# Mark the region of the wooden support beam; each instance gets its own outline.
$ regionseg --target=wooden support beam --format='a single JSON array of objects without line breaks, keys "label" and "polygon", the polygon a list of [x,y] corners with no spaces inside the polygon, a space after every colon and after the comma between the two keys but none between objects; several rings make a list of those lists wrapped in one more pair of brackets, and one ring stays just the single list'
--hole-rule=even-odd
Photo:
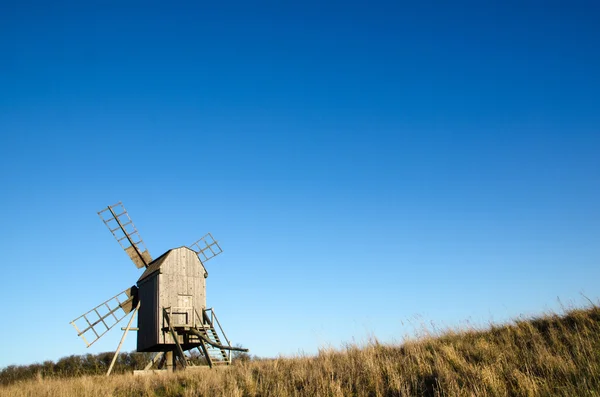
[{"label": "wooden support beam", "polygon": [[173,372],[174,368],[174,358],[173,351],[166,351],[164,357],[165,357],[165,361],[166,369],[168,372]]},{"label": "wooden support beam", "polygon": [[144,371],[145,371],[149,370],[152,366],[153,365],[163,358],[164,354],[164,352],[157,352],[146,366],[145,365]]},{"label": "wooden support beam", "polygon": [[187,364],[186,358],[182,348],[178,340],[177,335],[175,332],[171,323],[171,320],[166,310],[164,310],[164,316],[167,321],[168,327],[169,327],[169,331],[176,345],[176,351],[180,358],[180,360],[184,369],[186,368]]},{"label": "wooden support beam", "polygon": [[140,306],[140,302],[138,301],[137,305],[135,308],[126,328],[121,339],[114,356],[108,370],[105,376],[109,376],[118,357],[120,350],[129,330],[137,312],[138,311]]}]

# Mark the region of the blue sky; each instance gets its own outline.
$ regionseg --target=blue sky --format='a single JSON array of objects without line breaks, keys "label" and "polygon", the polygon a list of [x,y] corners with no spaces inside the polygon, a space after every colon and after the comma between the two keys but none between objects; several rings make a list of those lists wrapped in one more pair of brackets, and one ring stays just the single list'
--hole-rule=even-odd
[{"label": "blue sky", "polygon": [[[225,252],[208,263],[208,305],[214,307],[231,339],[266,357],[316,352],[318,348],[377,337],[384,342],[398,341],[430,321],[439,327],[484,324],[585,303],[582,294],[595,301],[600,297],[600,245],[600,111],[599,6],[593,2],[424,2],[420,5],[378,2],[273,2],[216,4],[140,2],[121,3],[1,2],[0,8],[0,173],[2,218],[3,324],[0,330],[0,366],[32,363],[68,355],[115,350],[121,331],[113,331],[87,350],[68,322],[135,282],[141,273],[129,261],[95,213],[108,205],[122,200],[154,257],[173,247],[190,244],[209,230],[220,242]],[[135,337],[128,338],[125,350],[135,350]]]}]

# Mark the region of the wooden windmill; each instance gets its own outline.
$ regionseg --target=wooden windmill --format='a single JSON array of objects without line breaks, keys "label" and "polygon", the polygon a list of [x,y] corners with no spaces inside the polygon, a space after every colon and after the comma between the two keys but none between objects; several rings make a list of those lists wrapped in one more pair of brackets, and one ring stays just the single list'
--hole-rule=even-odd
[{"label": "wooden windmill", "polygon": [[[71,322],[78,334],[89,347],[130,313],[132,314],[107,374],[111,371],[123,342],[129,330],[137,330],[137,352],[156,352],[146,370],[156,363],[159,369],[185,368],[190,364],[184,352],[197,348],[209,366],[231,363],[231,351],[248,351],[241,348],[231,346],[212,308],[206,308],[206,279],[208,274],[203,264],[222,252],[218,243],[209,233],[188,247],[172,248],[154,260],[151,256],[123,205],[119,203],[97,213],[136,266],[144,271],[134,286],[130,287],[80,316]],[[138,328],[130,327],[137,312]]]}]

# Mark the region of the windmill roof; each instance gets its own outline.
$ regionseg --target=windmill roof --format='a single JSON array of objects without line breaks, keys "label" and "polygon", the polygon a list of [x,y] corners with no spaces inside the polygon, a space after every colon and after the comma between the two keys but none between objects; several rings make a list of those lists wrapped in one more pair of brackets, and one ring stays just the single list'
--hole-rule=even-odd
[{"label": "windmill roof", "polygon": [[150,263],[138,280],[139,282],[149,277],[160,270],[161,267],[170,252],[176,249],[185,248],[191,251],[195,252],[188,247],[182,246],[182,247],[171,249],[167,251],[157,258]]}]

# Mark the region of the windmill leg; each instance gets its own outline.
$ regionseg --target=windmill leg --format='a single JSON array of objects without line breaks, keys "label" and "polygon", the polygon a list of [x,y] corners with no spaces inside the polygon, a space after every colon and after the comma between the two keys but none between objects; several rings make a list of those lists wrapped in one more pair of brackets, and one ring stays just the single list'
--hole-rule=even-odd
[{"label": "windmill leg", "polygon": [[205,355],[200,346],[199,346],[196,348],[197,350],[200,355],[200,357],[203,357],[205,359],[206,363],[207,364],[208,364],[208,360],[206,359]]},{"label": "windmill leg", "polygon": [[[152,366],[153,365],[161,360],[164,354],[164,352],[157,352],[146,366],[144,369],[144,371],[145,371],[149,370]],[[160,368],[160,363],[159,366]]]},{"label": "windmill leg", "polygon": [[174,356],[173,351],[168,351],[166,352],[165,353],[165,360],[166,368],[168,372],[173,372],[174,368]]},{"label": "windmill leg", "polygon": [[166,352],[161,352],[161,355],[160,360],[157,366],[158,369],[164,369],[166,365],[166,361],[167,355],[166,357]]},{"label": "windmill leg", "polygon": [[170,327],[170,332],[172,337],[175,342],[176,346],[174,353],[176,353],[173,357],[173,363],[175,367],[175,363],[176,357],[179,357],[181,362],[181,366],[185,369],[187,365],[186,360],[186,358],[182,348],[178,340],[177,335],[173,329],[174,328]]},{"label": "windmill leg", "polygon": [[105,376],[109,376],[112,370],[117,358],[123,343],[125,339],[137,312],[138,311],[140,306],[140,302],[138,300],[138,303],[129,321],[121,339],[114,356],[108,370]]},{"label": "windmill leg", "polygon": [[212,358],[210,356],[207,349],[205,342],[200,338],[199,340],[200,344],[199,348],[201,348],[204,355],[207,363],[210,368],[214,367],[213,366]]},{"label": "windmill leg", "polygon": [[[167,320],[168,328],[169,326],[169,331],[175,343],[176,346],[175,353],[180,356],[182,368],[185,369],[187,365],[186,360],[186,358],[183,350],[179,342],[177,334],[173,328],[170,318],[165,309],[165,319]],[[175,366],[175,357],[174,355],[173,362],[173,366]]]}]

